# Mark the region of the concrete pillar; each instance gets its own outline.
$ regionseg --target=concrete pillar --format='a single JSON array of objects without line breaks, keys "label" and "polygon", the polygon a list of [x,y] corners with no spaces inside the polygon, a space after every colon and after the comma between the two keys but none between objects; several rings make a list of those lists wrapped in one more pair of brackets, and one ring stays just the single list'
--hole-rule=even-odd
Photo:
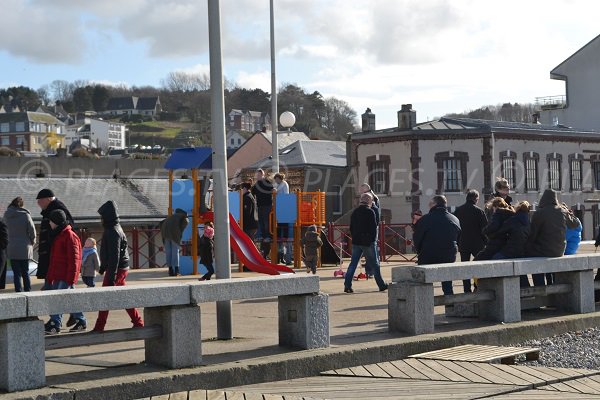
[{"label": "concrete pillar", "polygon": [[478,303],[479,313],[479,317],[484,320],[503,322],[517,322],[521,320],[520,276],[514,276],[512,277],[486,278],[480,278],[478,281],[478,290],[492,290],[495,294],[495,300],[489,301],[482,301]]},{"label": "concrete pillar", "polygon": [[553,295],[552,303],[558,308],[565,311],[577,313],[589,313],[595,311],[594,292],[594,277],[593,270],[587,270],[583,271],[563,272],[554,273],[555,283],[560,284],[568,283],[573,287],[571,293]]},{"label": "concrete pillar", "polygon": [[323,293],[302,295],[279,296],[278,300],[279,328],[279,345],[305,349],[324,348],[329,347],[330,343],[329,308],[328,299],[328,295]]},{"label": "concrete pillar", "polygon": [[45,342],[43,321],[36,319],[29,320],[25,319],[8,321],[0,321],[0,389],[10,392],[39,388],[45,386]]},{"label": "concrete pillar", "polygon": [[175,306],[144,308],[144,319],[146,325],[162,325],[162,337],[145,340],[145,354],[146,362],[172,368],[178,368],[191,367],[200,365],[202,360],[201,341],[201,327],[200,308],[196,305]]},{"label": "concrete pillar", "polygon": [[432,333],[434,330],[434,292],[432,283],[398,282],[400,283],[390,283],[388,287],[388,327],[391,332],[403,332],[415,335],[427,333]]}]

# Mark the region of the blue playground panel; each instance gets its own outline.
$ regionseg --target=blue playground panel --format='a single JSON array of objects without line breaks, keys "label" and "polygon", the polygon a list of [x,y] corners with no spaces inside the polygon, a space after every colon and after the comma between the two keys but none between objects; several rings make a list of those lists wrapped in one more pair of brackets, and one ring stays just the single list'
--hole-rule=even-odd
[{"label": "blue playground panel", "polygon": [[297,217],[297,197],[295,193],[288,194],[278,194],[276,198],[276,217],[278,223],[282,223],[295,224]]}]

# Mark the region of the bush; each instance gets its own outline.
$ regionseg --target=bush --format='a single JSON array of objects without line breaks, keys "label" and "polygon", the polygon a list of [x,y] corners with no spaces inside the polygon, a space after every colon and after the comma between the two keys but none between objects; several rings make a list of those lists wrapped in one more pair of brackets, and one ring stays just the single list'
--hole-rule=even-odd
[{"label": "bush", "polygon": [[99,158],[97,154],[95,154],[88,152],[85,148],[79,147],[71,152],[72,157],[86,158],[90,158],[97,159]]},{"label": "bush", "polygon": [[17,157],[21,155],[16,151],[7,147],[0,147],[0,156],[4,156]]}]

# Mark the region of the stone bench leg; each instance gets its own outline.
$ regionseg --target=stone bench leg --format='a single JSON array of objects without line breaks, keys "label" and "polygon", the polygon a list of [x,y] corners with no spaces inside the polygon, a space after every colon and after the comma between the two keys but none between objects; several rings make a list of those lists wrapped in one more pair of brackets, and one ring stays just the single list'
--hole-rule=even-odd
[{"label": "stone bench leg", "polygon": [[556,284],[562,284],[566,283],[572,285],[572,292],[564,294],[559,294],[552,296],[556,307],[565,311],[577,313],[589,313],[595,311],[594,292],[594,279],[593,270],[586,270],[584,271],[562,272],[554,274]]},{"label": "stone bench leg", "polygon": [[487,278],[478,280],[478,290],[491,290],[495,292],[495,300],[491,301],[483,301],[478,303],[479,309],[479,317],[484,320],[503,322],[516,322],[521,321],[520,284],[520,277],[517,276],[513,277]]},{"label": "stone bench leg", "polygon": [[10,392],[39,388],[45,386],[45,342],[43,321],[36,319],[25,319],[21,320],[5,321],[0,322],[0,389]]},{"label": "stone bench leg", "polygon": [[318,294],[278,296],[279,344],[282,346],[295,347],[305,349],[323,348],[329,347],[330,343],[329,308],[328,295],[323,293]]},{"label": "stone bench leg", "polygon": [[425,284],[410,282],[401,282],[399,283],[390,283],[388,287],[388,322],[389,330],[393,332],[405,332],[414,335],[434,332],[434,296],[433,283]]},{"label": "stone bench leg", "polygon": [[196,305],[184,305],[180,306],[173,306],[144,308],[144,319],[146,325],[162,325],[162,338],[145,339],[145,356],[146,362],[171,368],[180,368],[196,366],[200,365],[202,360],[201,341],[201,329],[200,308]]}]

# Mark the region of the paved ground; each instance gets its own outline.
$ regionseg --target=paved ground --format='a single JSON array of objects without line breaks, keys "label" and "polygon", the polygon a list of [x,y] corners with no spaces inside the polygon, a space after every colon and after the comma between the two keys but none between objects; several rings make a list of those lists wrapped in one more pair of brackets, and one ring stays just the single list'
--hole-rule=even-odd
[{"label": "paved ground", "polygon": [[[278,347],[276,299],[233,301],[233,340],[227,341],[216,340],[216,312],[214,304],[201,304],[202,322],[203,359],[205,372],[216,371],[220,368],[234,368],[241,365],[251,369],[262,364],[266,369],[269,362],[285,362],[282,360],[316,357],[335,354],[341,355],[340,364],[351,365],[353,359],[363,357],[366,349],[393,349],[404,336],[397,334],[391,335],[387,330],[387,292],[379,292],[374,281],[354,281],[354,294],[343,294],[343,280],[332,276],[337,267],[323,267],[318,273],[321,279],[321,291],[330,294],[331,348],[322,353],[310,351],[300,352]],[[128,378],[133,380],[142,374],[164,376],[166,371],[143,364],[144,351],[142,342],[128,342],[51,351],[47,352],[46,374],[48,384],[56,388],[69,387],[70,391],[97,385],[103,380],[125,382]],[[440,346],[434,342],[448,340],[454,334],[479,334],[484,336],[483,342],[494,340],[495,334],[501,340],[503,333],[488,333],[486,329],[496,330],[504,327],[489,323],[484,323],[471,319],[445,318],[440,307],[436,312],[436,333],[417,338],[406,337],[407,344],[430,341],[433,347]],[[168,277],[165,269],[131,270],[128,284],[132,285],[152,282],[156,283],[197,279],[192,276]],[[131,326],[125,311],[115,311],[110,314],[107,329],[122,328]],[[534,320],[559,316],[549,310],[538,314],[524,313],[524,320]],[[382,264],[382,274],[386,282],[390,280],[392,266],[399,265],[399,260]],[[207,382],[205,388],[227,387],[216,381]],[[96,317],[95,313],[87,313],[88,325],[92,327]],[[251,383],[239,375],[239,382],[229,382],[229,386]],[[389,355],[373,354],[373,362],[378,362],[377,357],[391,359]],[[233,272],[233,277],[252,276],[256,274]],[[462,292],[462,282],[455,282],[455,292]],[[579,326],[577,321],[571,317],[570,324]],[[588,245],[582,251],[593,251],[593,247]],[[41,283],[35,282],[34,290],[40,289]],[[442,294],[439,284],[435,292]],[[193,375],[192,368],[185,372]],[[530,332],[523,328],[524,335]],[[185,383],[189,387],[194,383]]]}]

